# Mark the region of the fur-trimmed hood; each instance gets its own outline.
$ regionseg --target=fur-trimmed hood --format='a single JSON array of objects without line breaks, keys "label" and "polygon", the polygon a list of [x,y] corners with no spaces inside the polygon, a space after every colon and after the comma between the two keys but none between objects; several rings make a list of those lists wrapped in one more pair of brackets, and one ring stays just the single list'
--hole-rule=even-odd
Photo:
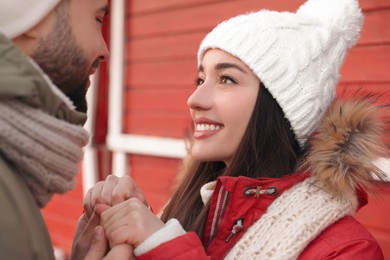
[{"label": "fur-trimmed hood", "polygon": [[345,101],[345,100],[336,100],[328,110],[322,121],[318,132],[312,137],[310,150],[303,164],[303,168],[309,171],[323,185],[321,185],[331,193],[337,196],[343,196],[347,193],[355,192],[360,189],[368,190],[372,187],[376,180],[383,180],[386,173],[374,162],[383,157],[390,157],[389,150],[389,144],[385,142],[389,135],[389,128],[388,115],[390,115],[388,105],[378,105],[378,98],[371,96],[367,96],[362,99]]}]

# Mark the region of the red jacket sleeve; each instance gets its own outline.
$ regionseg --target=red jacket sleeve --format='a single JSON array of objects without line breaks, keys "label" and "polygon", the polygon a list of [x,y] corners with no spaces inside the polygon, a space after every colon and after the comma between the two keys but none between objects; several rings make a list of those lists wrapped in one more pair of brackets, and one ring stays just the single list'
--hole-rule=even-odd
[{"label": "red jacket sleeve", "polygon": [[151,259],[168,260],[175,259],[179,260],[181,259],[185,260],[192,259],[207,260],[211,258],[206,255],[205,250],[200,240],[197,235],[193,232],[188,232],[186,234],[166,242],[146,253],[137,257],[137,260],[146,260]]}]

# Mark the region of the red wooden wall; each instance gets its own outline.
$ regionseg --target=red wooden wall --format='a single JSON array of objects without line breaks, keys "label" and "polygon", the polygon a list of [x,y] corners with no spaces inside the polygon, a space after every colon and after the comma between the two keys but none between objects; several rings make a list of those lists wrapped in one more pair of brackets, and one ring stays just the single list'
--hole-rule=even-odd
[{"label": "red wooden wall", "polygon": [[[190,123],[186,100],[194,88],[194,81],[196,77],[196,53],[200,42],[207,32],[220,22],[234,15],[263,8],[278,10],[295,11],[305,0],[264,0],[260,1],[246,0],[127,0],[126,15],[126,64],[124,129],[126,133],[166,137],[183,138],[185,132]],[[361,87],[376,92],[387,93],[387,101],[390,101],[390,25],[390,0],[359,0],[366,17],[361,39],[357,47],[352,50],[343,68],[339,92],[351,91]],[[169,198],[180,160],[134,155],[129,155],[130,173],[144,191],[153,208],[158,211]],[[56,199],[44,212],[55,244],[63,247],[68,250],[76,221],[76,216],[81,210],[81,193],[77,191],[67,195],[62,199]],[[390,225],[387,220],[390,216],[390,188],[388,184],[383,184],[382,189],[369,205],[358,214],[358,218],[367,226],[380,242],[386,255],[390,260]],[[65,207],[69,207],[66,214],[57,214]]]}]

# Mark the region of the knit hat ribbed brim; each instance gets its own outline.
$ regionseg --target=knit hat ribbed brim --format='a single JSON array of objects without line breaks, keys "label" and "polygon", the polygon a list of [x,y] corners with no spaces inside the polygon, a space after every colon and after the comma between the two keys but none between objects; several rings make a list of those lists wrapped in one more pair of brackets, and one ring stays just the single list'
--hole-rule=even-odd
[{"label": "knit hat ribbed brim", "polygon": [[206,51],[214,48],[223,50],[244,62],[264,84],[281,107],[290,123],[301,147],[303,147],[311,134],[315,131],[322,117],[335,96],[336,86],[339,80],[339,72],[348,50],[357,42],[363,22],[363,16],[356,0],[309,0],[299,8],[296,13],[263,10],[234,17],[221,23],[208,34],[202,42],[198,52],[198,63],[199,65]]}]

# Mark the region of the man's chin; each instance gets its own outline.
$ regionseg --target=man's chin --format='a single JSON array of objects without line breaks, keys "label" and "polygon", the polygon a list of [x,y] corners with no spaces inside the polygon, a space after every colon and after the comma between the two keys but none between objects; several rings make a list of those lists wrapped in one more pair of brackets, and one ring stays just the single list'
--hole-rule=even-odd
[{"label": "man's chin", "polygon": [[71,92],[66,94],[73,103],[76,108],[77,111],[86,113],[87,111],[87,106],[86,95],[88,87],[88,83],[89,79],[85,80],[83,84],[82,84]]},{"label": "man's chin", "polygon": [[80,102],[76,106],[76,111],[83,112],[83,113],[87,113],[88,108],[86,100],[84,98],[84,101],[81,105]]}]

